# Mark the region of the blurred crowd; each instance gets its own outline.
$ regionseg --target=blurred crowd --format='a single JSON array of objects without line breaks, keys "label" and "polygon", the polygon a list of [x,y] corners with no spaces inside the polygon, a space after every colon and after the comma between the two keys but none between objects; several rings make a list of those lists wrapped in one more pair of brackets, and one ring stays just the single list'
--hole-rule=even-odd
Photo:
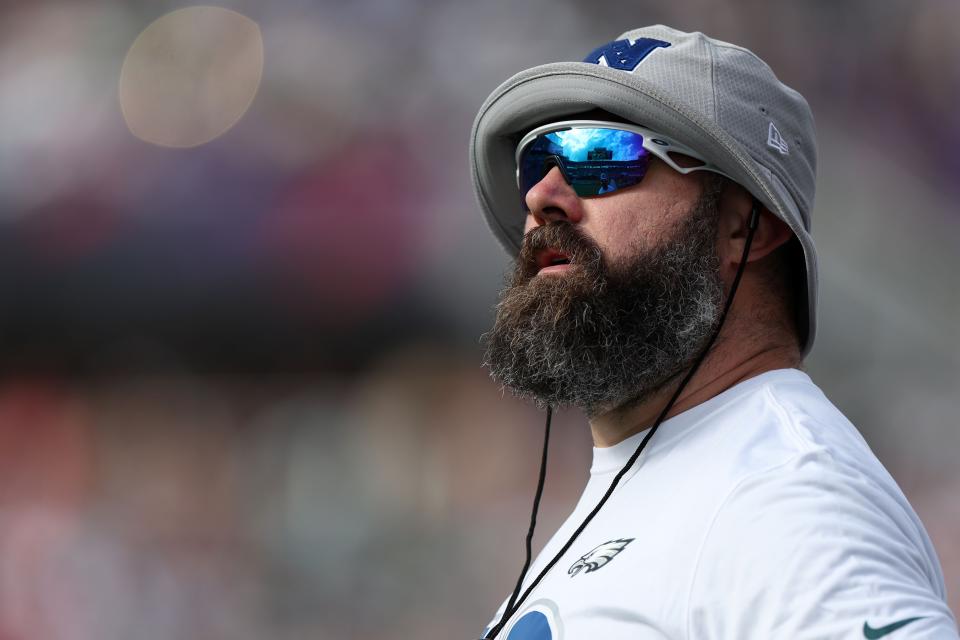
[{"label": "blurred crowd", "polygon": [[[951,608],[960,612],[960,482],[958,429],[960,216],[958,211],[960,64],[960,4],[950,0],[807,2],[752,0],[635,1],[627,7],[570,0],[459,2],[404,0],[221,2],[256,26],[259,49],[243,69],[187,76],[213,91],[234,77],[258,80],[235,119],[210,139],[173,147],[144,139],[131,121],[134,106],[150,113],[150,93],[124,103],[136,43],[154,21],[189,5],[141,0],[6,1],[0,5],[0,515],[0,640],[316,638],[477,637],[517,575],[536,475],[543,415],[505,395],[482,370],[479,336],[487,327],[508,260],[487,232],[473,198],[467,164],[467,138],[476,109],[491,90],[516,71],[553,60],[574,60],[633,26],[661,22],[749,46],[810,100],[822,149],[813,232],[821,255],[821,330],[807,370],[854,422],[900,484],[927,526],[944,566]],[[559,415],[539,532],[550,532],[572,507],[590,466],[590,440],[582,415]],[[186,21],[180,48],[224,37]]]},{"label": "blurred crowd", "polygon": [[[80,385],[34,377],[7,384],[0,392],[0,447],[4,480],[0,532],[0,619],[4,638],[380,638],[398,630],[420,637],[448,638],[478,632],[522,555],[521,514],[529,508],[539,454],[541,417],[532,408],[502,398],[477,365],[422,344],[392,353],[359,377],[221,378],[155,375],[104,379]],[[548,497],[552,505],[542,518],[542,527],[558,526],[566,500],[575,498],[589,467],[590,437],[571,414],[557,420],[570,433],[552,451]]]}]

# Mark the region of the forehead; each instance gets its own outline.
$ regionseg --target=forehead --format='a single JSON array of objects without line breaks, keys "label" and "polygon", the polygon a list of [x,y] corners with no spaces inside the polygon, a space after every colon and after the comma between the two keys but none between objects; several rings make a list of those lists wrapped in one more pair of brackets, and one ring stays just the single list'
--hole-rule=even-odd
[{"label": "forehead", "polygon": [[625,124],[630,124],[642,126],[647,126],[642,123],[637,123],[602,109],[597,108],[591,110],[565,117],[562,119],[569,119],[604,120],[612,122],[617,122]]},{"label": "forehead", "polygon": [[637,123],[599,108],[595,108],[586,111],[555,117],[545,120],[535,122],[525,129],[512,136],[514,148],[526,134],[538,127],[551,124],[557,122],[575,120],[598,120],[638,126],[646,126],[642,123]]},{"label": "forehead", "polygon": [[[519,143],[525,134],[540,126],[548,125],[557,122],[573,120],[596,120],[637,126],[648,129],[653,132],[658,131],[654,128],[650,128],[644,123],[635,122],[602,109],[596,108],[557,118],[553,118],[547,121],[539,122],[517,135],[514,141],[515,146]],[[691,157],[672,149],[669,153],[672,160],[682,167],[691,167],[702,166],[704,162]],[[650,161],[659,163],[661,160],[653,156]],[[666,138],[668,136],[660,136]],[[694,153],[698,153],[695,149]]]},{"label": "forehead", "polygon": [[[583,112],[569,115],[559,118],[555,118],[550,121],[539,123],[539,126],[565,120],[598,120],[632,125],[650,129],[650,130],[657,133],[657,128],[649,126],[645,123],[630,120],[608,111],[599,108],[595,108]],[[671,150],[670,157],[682,167],[696,167],[704,163],[691,157]],[[652,162],[662,163],[663,162],[654,156]],[[701,153],[699,150],[691,149],[696,153]],[[518,143],[521,138],[517,138]],[[536,127],[530,127],[531,130]]]}]

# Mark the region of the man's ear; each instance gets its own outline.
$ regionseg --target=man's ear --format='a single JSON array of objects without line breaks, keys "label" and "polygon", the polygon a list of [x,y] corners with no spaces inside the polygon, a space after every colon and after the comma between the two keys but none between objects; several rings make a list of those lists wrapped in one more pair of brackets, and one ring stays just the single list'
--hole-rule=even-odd
[{"label": "man's ear", "polygon": [[[718,253],[722,267],[738,266],[742,257],[745,242],[749,231],[748,227],[753,205],[753,198],[744,188],[737,184],[728,182],[721,195],[719,204],[718,245]],[[767,208],[757,202],[761,209],[759,224],[754,234],[747,262],[754,262],[767,256],[790,239],[793,233],[789,226],[770,212]]]}]

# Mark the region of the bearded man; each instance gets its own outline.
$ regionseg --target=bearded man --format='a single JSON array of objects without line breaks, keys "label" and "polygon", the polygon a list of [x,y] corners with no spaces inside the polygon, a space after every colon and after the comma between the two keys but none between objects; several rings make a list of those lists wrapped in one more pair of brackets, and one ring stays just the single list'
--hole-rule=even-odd
[{"label": "bearded man", "polygon": [[659,25],[631,31],[591,52],[583,61],[548,64],[519,73],[495,90],[480,109],[471,136],[471,160],[478,199],[491,229],[517,262],[486,340],[486,363],[496,381],[547,410],[547,440],[551,407],[578,406],[588,417],[595,448],[590,480],[572,514],[530,565],[530,543],[544,475],[543,465],[521,577],[482,637],[518,640],[685,638],[957,638],[956,622],[946,605],[942,572],[931,542],[906,498],[855,429],[801,369],[815,338],[817,263],[810,225],[815,180],[816,144],[811,111],[802,96],[779,81],[764,62],[741,47]]}]

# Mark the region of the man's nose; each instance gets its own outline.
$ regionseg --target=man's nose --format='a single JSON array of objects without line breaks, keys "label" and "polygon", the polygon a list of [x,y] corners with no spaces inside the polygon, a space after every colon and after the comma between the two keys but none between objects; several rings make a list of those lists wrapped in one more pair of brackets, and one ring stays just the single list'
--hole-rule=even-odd
[{"label": "man's nose", "polygon": [[545,176],[528,191],[525,197],[525,201],[530,213],[527,222],[527,231],[534,226],[542,226],[552,221],[563,220],[573,223],[579,223],[583,216],[583,202],[571,186],[566,182],[559,167],[553,166]]}]

